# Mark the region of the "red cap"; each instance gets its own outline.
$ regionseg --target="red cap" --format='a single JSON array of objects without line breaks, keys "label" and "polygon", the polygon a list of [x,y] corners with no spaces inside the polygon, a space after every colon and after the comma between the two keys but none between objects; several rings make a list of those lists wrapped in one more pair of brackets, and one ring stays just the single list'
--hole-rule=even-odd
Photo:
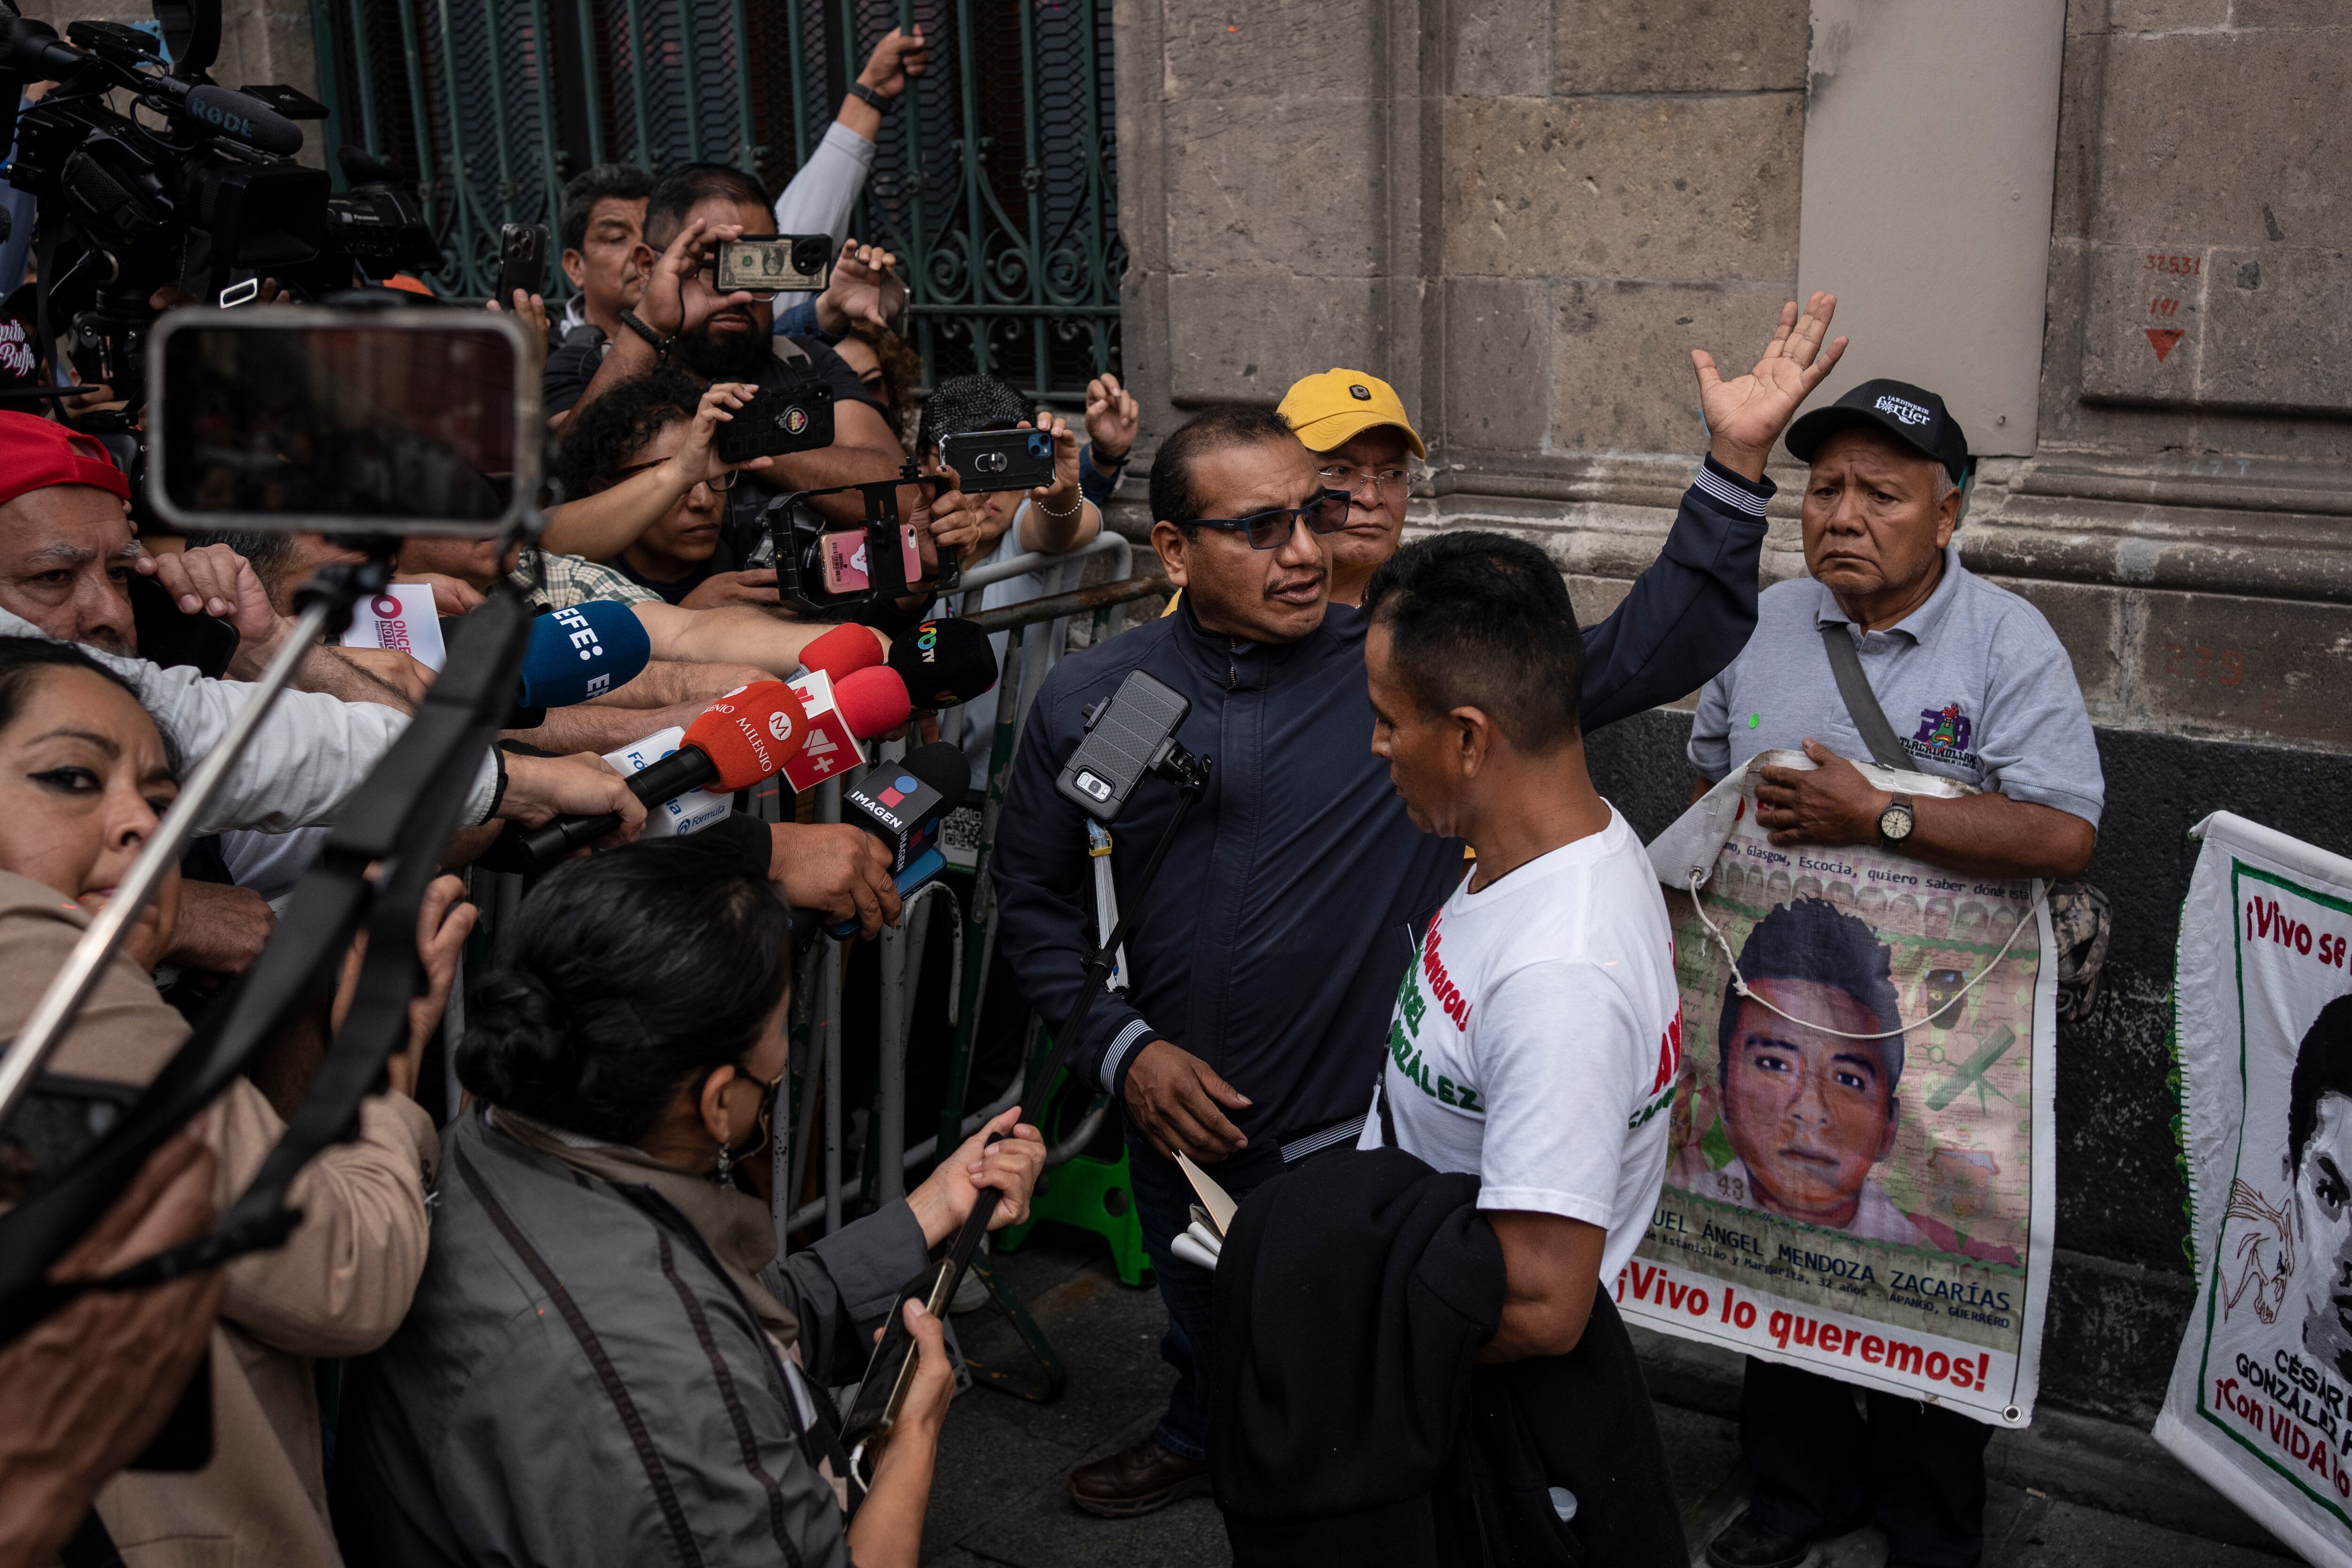
[{"label": "red cap", "polygon": [[854,672],[884,663],[884,651],[875,634],[860,624],[843,624],[809,643],[801,653],[801,666],[807,670],[822,670],[836,684]]},{"label": "red cap", "polygon": [[687,728],[680,745],[699,750],[715,763],[718,776],[707,788],[720,791],[744,790],[778,773],[800,750],[807,737],[806,713],[796,693],[781,681],[757,682],[729,694],[712,705]]},{"label": "red cap", "polygon": [[102,489],[126,501],[130,499],[129,481],[100,441],[49,420],[24,413],[0,411],[0,505],[37,489],[64,484],[82,484]]},{"label": "red cap", "polygon": [[854,735],[862,741],[891,731],[907,722],[912,709],[907,685],[898,673],[884,665],[855,671],[834,685],[835,706]]}]

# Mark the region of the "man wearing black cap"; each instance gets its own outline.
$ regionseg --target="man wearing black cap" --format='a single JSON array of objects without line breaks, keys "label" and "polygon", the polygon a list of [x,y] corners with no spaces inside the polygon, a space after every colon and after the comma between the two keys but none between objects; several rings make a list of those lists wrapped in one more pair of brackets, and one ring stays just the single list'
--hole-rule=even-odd
[{"label": "man wearing black cap", "polygon": [[[1901,382],[1876,379],[1797,419],[1786,437],[1790,453],[1811,466],[1801,509],[1808,576],[1774,584],[1759,597],[1758,628],[1738,658],[1703,689],[1688,752],[1708,787],[1766,750],[1801,748],[1815,769],[1766,768],[1758,788],[1758,819],[1778,845],[1879,845],[1950,869],[1993,878],[2074,877],[2088,864],[2104,801],[2103,771],[2066,650],[2032,605],[1966,570],[1954,542],[1969,462],[1965,437],[1937,395]],[[1864,1418],[1846,1386],[1795,1368],[1749,1360],[1742,1396],[1742,1447],[1759,1481],[1749,1508],[1707,1546],[1716,1568],[1793,1568],[1815,1540],[1877,1521],[1889,1535],[1890,1563],[1972,1568],[1981,1554],[1986,1426],[1941,1406],[1873,1391]],[[1872,756],[1911,771],[1958,779],[1982,792],[1960,798],[1918,798],[1877,789],[1847,758]],[[1840,691],[1830,638],[1853,650],[1868,688],[1858,717]]]}]

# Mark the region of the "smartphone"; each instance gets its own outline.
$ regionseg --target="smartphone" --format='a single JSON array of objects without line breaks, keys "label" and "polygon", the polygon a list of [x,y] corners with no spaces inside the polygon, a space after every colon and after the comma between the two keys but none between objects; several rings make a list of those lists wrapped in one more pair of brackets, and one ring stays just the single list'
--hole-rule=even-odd
[{"label": "smartphone", "polygon": [[[867,531],[859,530],[823,534],[819,542],[819,576],[826,593],[842,594],[865,591],[872,585],[868,567]],[[902,579],[909,585],[921,580],[922,574],[919,549],[913,525],[901,523],[899,530]]]},{"label": "smartphone", "polygon": [[1023,489],[1053,484],[1055,466],[1054,438],[1045,431],[1015,429],[971,432],[949,437],[940,442],[942,463],[957,474],[961,489],[968,494]]},{"label": "smartphone", "polygon": [[719,427],[715,446],[722,462],[738,463],[755,458],[831,447],[835,437],[835,414],[830,389],[820,382],[810,381],[800,384],[772,388],[757,395]]},{"label": "smartphone", "polygon": [[545,293],[551,234],[545,226],[509,223],[501,226],[499,240],[500,263],[495,300],[501,309],[511,309],[514,293],[518,289],[530,295],[541,295]]},{"label": "smartphone", "polygon": [[765,295],[782,291],[821,291],[828,286],[834,247],[829,235],[788,235],[743,237],[718,244],[711,261],[716,289],[721,293],[748,292]]}]

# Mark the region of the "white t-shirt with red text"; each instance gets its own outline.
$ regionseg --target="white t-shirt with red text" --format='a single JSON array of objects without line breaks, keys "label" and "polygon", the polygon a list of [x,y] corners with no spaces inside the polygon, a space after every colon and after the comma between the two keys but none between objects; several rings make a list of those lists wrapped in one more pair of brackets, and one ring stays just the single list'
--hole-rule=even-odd
[{"label": "white t-shirt with red text", "polygon": [[[1679,1004],[1669,926],[1659,882],[1637,836],[1612,806],[1608,827],[1529,861],[1474,893],[1468,875],[1433,921],[1392,1013],[1383,1085],[1396,1144],[1436,1168],[1481,1177],[1480,1209],[1557,1213],[1607,1231],[1601,1278],[1604,1289],[1630,1258],[1651,1222],[1667,1160],[1667,1116],[1681,1057]],[[1380,1148],[1384,1141],[1377,1100],[1359,1147]]]}]

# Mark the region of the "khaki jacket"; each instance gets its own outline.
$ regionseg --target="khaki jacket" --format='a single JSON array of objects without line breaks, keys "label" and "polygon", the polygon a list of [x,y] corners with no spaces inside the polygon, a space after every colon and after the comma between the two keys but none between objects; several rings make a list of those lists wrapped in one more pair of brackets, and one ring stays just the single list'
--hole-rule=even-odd
[{"label": "khaki jacket", "polygon": [[[284,1247],[234,1261],[209,1359],[215,1413],[215,1458],[193,1474],[125,1472],[100,1493],[99,1512],[130,1568],[308,1568],[341,1563],[328,1521],[315,1358],[357,1356],[383,1343],[404,1318],[428,1251],[423,1175],[439,1155],[430,1119],[409,1099],[384,1095],[363,1105],[358,1140],[327,1150],[299,1174],[289,1199],[305,1216]],[[118,958],[48,1067],[54,1071],[137,1084],[152,1079],[190,1031],[131,960]],[[0,1038],[18,1030],[88,922],[87,913],[47,886],[0,872]],[[256,1088],[241,1079],[211,1110],[205,1140],[220,1159],[215,1200],[223,1212],[246,1188],[285,1125]]]}]

